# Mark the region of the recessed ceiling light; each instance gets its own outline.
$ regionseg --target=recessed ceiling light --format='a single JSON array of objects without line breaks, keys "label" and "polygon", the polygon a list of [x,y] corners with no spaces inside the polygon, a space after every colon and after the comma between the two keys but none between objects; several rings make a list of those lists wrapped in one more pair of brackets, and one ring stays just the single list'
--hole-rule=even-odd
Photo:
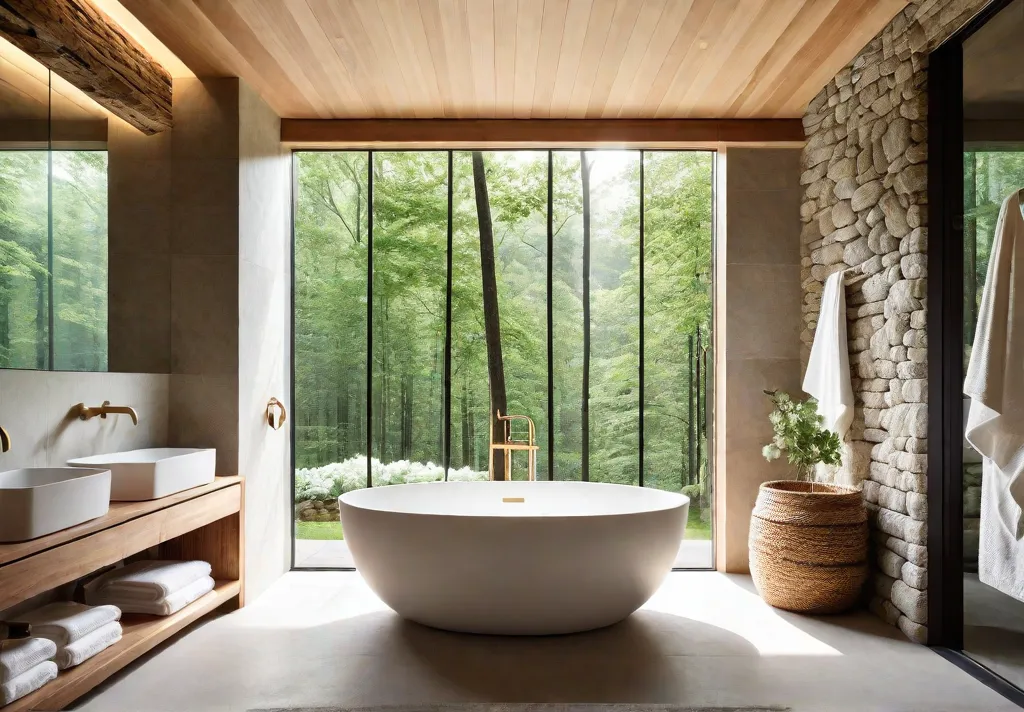
[{"label": "recessed ceiling light", "polygon": [[704,50],[708,48],[708,42],[704,40],[700,40],[698,44],[699,49]]}]

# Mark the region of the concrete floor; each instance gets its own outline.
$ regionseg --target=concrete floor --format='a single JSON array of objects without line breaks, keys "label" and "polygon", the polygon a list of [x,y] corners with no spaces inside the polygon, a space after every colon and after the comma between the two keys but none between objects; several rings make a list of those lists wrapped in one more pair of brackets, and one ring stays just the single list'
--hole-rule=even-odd
[{"label": "concrete floor", "polygon": [[[344,540],[311,540],[295,539],[294,568],[347,568],[355,566],[347,544]],[[712,541],[708,540],[683,540],[673,567],[683,569],[708,569],[713,567]]]},{"label": "concrete floor", "polygon": [[673,573],[648,604],[624,623],[591,633],[547,638],[505,638],[452,634],[401,621],[374,596],[355,572],[292,572],[246,608],[198,626],[125,671],[77,707],[85,712],[161,711],[218,711],[307,706],[356,706],[470,701],[531,702],[551,701],[672,703],[699,706],[779,705],[800,712],[1018,712],[1018,708],[926,648],[909,643],[899,632],[866,613],[815,619],[773,610],[758,599],[748,577],[699,572]]},{"label": "concrete floor", "polygon": [[1024,603],[998,590],[980,582],[976,574],[967,574],[964,578],[964,652],[983,665],[1019,687],[1024,688]]}]

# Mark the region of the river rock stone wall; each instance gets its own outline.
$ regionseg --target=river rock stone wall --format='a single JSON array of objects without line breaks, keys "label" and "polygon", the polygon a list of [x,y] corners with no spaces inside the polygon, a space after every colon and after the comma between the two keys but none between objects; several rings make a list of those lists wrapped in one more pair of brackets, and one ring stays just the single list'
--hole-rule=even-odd
[{"label": "river rock stone wall", "polygon": [[841,469],[831,477],[847,484],[861,485],[870,515],[872,538],[870,608],[915,641],[927,642],[927,383],[928,336],[927,327],[927,54],[985,4],[982,0],[919,0],[908,5],[875,39],[810,102],[803,120],[807,142],[803,151],[802,272],[805,360],[816,327],[824,281],[833,271],[849,270],[848,277],[867,276],[847,288],[848,335],[856,410]]}]

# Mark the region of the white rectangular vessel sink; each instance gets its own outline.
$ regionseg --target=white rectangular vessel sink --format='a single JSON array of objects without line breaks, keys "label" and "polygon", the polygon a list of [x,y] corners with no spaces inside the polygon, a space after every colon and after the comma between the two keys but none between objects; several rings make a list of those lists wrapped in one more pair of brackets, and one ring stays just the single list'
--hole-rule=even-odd
[{"label": "white rectangular vessel sink", "polygon": [[60,467],[54,468],[25,468],[0,473],[0,542],[13,542],[31,540],[107,514],[109,508],[111,481],[111,473],[108,469]]},{"label": "white rectangular vessel sink", "polygon": [[213,482],[215,474],[215,449],[151,448],[68,460],[68,464],[75,467],[105,468],[111,470],[111,485],[110,500],[115,501],[138,501],[162,498],[177,492]]}]

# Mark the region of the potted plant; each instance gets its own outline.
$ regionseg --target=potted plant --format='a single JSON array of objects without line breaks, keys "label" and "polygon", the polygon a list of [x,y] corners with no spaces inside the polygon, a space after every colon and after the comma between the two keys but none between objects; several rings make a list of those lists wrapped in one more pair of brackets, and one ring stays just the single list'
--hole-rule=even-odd
[{"label": "potted plant", "polygon": [[813,481],[817,464],[838,465],[841,461],[841,444],[837,435],[824,427],[814,398],[799,401],[780,391],[764,391],[775,406],[769,417],[775,436],[762,452],[767,461],[776,460],[784,454],[795,470],[796,480],[769,481],[761,485],[751,519],[749,539],[749,563],[752,577],[760,595],[769,605],[788,610],[811,613],[834,613],[848,609],[858,601],[867,573],[867,514],[858,489]]}]

